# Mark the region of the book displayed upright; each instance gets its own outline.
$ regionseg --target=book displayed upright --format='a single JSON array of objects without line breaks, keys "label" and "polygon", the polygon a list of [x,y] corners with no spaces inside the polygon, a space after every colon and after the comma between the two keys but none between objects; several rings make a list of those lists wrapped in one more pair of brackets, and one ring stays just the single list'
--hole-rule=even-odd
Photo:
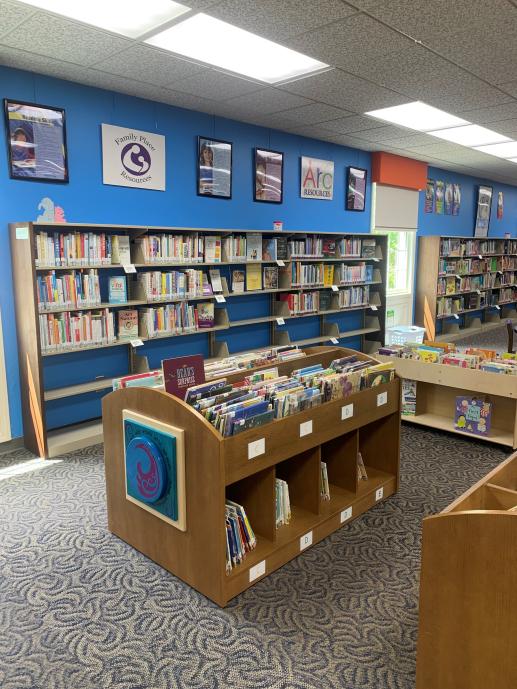
[{"label": "book displayed upright", "polygon": [[122,310],[118,311],[118,338],[121,340],[130,340],[138,338],[138,311],[134,308],[129,310]]},{"label": "book displayed upright", "polygon": [[163,378],[166,391],[184,401],[187,389],[205,383],[204,362],[203,355],[189,355],[191,356],[178,357],[162,360]]},{"label": "book displayed upright", "polygon": [[109,278],[109,304],[122,304],[128,302],[127,295],[127,285],[125,276],[113,276]]},{"label": "book displayed upright", "polygon": [[253,234],[249,233],[247,237],[246,248],[246,257],[247,261],[262,261],[262,234]]},{"label": "book displayed upright", "polygon": [[262,290],[262,283],[261,264],[255,265],[246,265],[246,290],[251,291]]}]

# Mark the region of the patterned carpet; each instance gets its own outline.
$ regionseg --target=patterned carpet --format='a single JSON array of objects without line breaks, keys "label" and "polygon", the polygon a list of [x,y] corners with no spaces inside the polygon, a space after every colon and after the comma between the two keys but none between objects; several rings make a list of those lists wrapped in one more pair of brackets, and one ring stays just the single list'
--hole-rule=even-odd
[{"label": "patterned carpet", "polygon": [[402,449],[402,486],[398,495],[379,505],[253,587],[222,610],[107,532],[101,445],[66,457],[64,461],[9,478],[8,470],[29,459],[24,450],[0,459],[0,684],[3,689],[373,689],[414,689],[420,534],[422,516],[438,511],[506,457],[506,452],[489,445],[411,427],[404,427]]}]

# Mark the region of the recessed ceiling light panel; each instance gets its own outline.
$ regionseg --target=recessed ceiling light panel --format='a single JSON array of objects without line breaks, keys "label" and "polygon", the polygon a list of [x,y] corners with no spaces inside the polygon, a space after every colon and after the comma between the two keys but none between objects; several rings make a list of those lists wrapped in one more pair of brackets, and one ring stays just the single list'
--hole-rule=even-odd
[{"label": "recessed ceiling light panel", "polygon": [[502,158],[512,158],[517,156],[517,142],[511,140],[507,142],[490,145],[475,147],[475,151],[476,150],[492,155]]},{"label": "recessed ceiling light panel", "polygon": [[465,146],[472,147],[510,141],[510,138],[488,129],[474,124],[462,126],[427,132],[432,136]]},{"label": "recessed ceiling light panel", "polygon": [[411,129],[424,132],[446,128],[470,124],[469,122],[446,112],[428,105],[419,101],[396,106],[366,112],[365,115]]},{"label": "recessed ceiling light panel", "polygon": [[45,10],[132,38],[136,38],[187,12],[190,8],[182,4],[169,0],[19,0],[27,4]]},{"label": "recessed ceiling light panel", "polygon": [[205,14],[199,13],[147,39],[147,43],[183,56],[232,72],[271,84],[303,76],[328,68],[326,64]]}]

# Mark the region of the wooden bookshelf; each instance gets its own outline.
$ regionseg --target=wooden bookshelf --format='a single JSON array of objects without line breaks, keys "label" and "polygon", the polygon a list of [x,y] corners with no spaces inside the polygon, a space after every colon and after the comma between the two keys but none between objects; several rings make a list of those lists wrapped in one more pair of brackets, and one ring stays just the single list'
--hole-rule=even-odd
[{"label": "wooden bookshelf", "polygon": [[[398,375],[402,378],[417,381],[416,415],[404,415],[402,420],[415,424],[450,432],[477,440],[491,442],[517,449],[517,381],[515,376],[498,374],[477,370],[415,360],[383,356],[379,355],[378,360],[385,362],[393,362]],[[470,395],[475,396],[484,395],[493,403],[491,429],[488,436],[474,435],[454,428],[454,417],[456,396]]]},{"label": "wooden bookshelf", "polygon": [[[25,447],[42,457],[54,456],[69,447],[68,440],[61,449],[59,442],[60,429],[53,430],[52,449],[47,441],[48,431],[46,404],[69,400],[71,404],[81,395],[101,395],[108,389],[113,378],[139,371],[136,352],[146,355],[146,344],[162,340],[204,335],[207,339],[208,358],[227,356],[231,348],[232,330],[262,324],[270,344],[291,342],[289,323],[304,318],[317,317],[319,333],[308,337],[293,337],[293,344],[308,345],[360,338],[360,350],[371,351],[384,341],[386,294],[386,237],[367,235],[376,240],[375,254],[371,256],[300,257],[285,260],[283,267],[279,265],[279,288],[232,293],[229,288],[230,267],[245,269],[247,262],[242,260],[214,262],[145,262],[135,240],[149,235],[161,233],[174,235],[192,233],[225,237],[237,234],[260,234],[264,237],[284,236],[288,238],[319,237],[365,239],[365,234],[288,231],[284,232],[197,228],[76,224],[25,223],[11,223],[10,230],[14,289],[15,293]],[[117,264],[63,266],[41,265],[37,261],[37,235],[42,232],[51,233],[86,232],[129,236],[131,257],[137,274],[152,270],[159,270],[196,268],[208,273],[209,267],[220,268],[224,302],[215,304],[215,322],[213,327],[173,333],[167,332],[150,335],[140,329],[138,338],[145,345],[134,351],[129,339],[42,349],[39,325],[39,314],[82,313],[106,308],[115,314],[121,309],[163,306],[168,304],[210,302],[216,301],[216,294],[183,298],[146,299],[134,275],[127,274],[128,300],[122,304],[109,304],[106,284],[108,276],[124,274],[124,266]],[[94,306],[68,306],[50,308],[38,304],[37,278],[53,270],[58,274],[73,271],[84,271],[90,268],[98,268],[101,286],[101,302]],[[291,262],[354,265],[361,261],[372,266],[373,279],[368,282],[348,283],[316,288],[291,286],[290,273]],[[58,385],[48,383],[50,367],[63,366],[79,353],[95,350],[95,356],[107,356],[111,348],[123,348],[126,365],[102,376],[92,367],[90,380],[72,377]],[[328,308],[309,313],[290,313],[285,302],[278,299],[285,291],[300,294],[310,291],[331,293]],[[269,312],[259,316],[250,308],[249,317],[230,318],[232,306],[258,294],[268,296]],[[369,284],[369,303],[339,307],[339,293],[352,287]],[[350,330],[338,324],[339,314],[356,313],[356,318]],[[262,266],[283,262],[260,260],[250,262]],[[229,344],[217,338],[227,331]],[[100,399],[96,399],[97,419],[100,414]],[[91,434],[91,443],[99,441],[96,432]],[[88,436],[80,434],[86,445]]]},{"label": "wooden bookshelf", "polygon": [[[109,528],[116,535],[221,606],[299,554],[308,538],[314,544],[397,491],[399,482],[400,386],[397,378],[391,383],[362,391],[344,399],[335,400],[231,437],[223,437],[190,406],[163,391],[143,388],[122,389],[105,396],[103,402],[105,461]],[[185,440],[187,531],[180,531],[126,498],[122,415],[126,409],[184,430]],[[224,506],[226,497],[243,505],[257,537],[257,547],[227,575],[225,568]],[[293,518],[288,525],[275,528],[275,476],[288,480]],[[312,362],[319,360],[323,365],[351,351],[340,347],[319,347],[310,358]],[[331,500],[323,501],[320,494],[320,460],[327,462]],[[357,451],[361,452],[368,474],[368,480],[357,480]],[[278,365],[280,374],[289,373],[300,366],[300,359]],[[264,440],[264,452],[250,460],[250,445]],[[312,421],[312,432],[302,436],[301,425]],[[253,568],[261,562],[264,572],[254,578]],[[351,414],[343,420],[343,407],[353,405]],[[244,373],[232,375],[232,380],[242,380]],[[363,359],[377,362],[364,354]]]},{"label": "wooden bookshelf", "polygon": [[517,551],[515,544],[517,536],[517,468],[517,452],[501,464],[439,514],[423,520],[419,626],[416,689],[514,689],[517,685],[517,664],[515,660],[515,640],[517,633]]},{"label": "wooden bookshelf", "polygon": [[[501,319],[516,316],[517,294],[514,277],[517,272],[517,239],[435,236],[419,237],[416,297],[416,323],[425,327],[430,338],[445,341],[453,341],[471,335],[479,334],[501,325]],[[447,253],[452,247],[459,247],[455,255]],[[483,248],[494,248],[498,250],[484,252]],[[507,291],[512,292],[508,299]]]}]

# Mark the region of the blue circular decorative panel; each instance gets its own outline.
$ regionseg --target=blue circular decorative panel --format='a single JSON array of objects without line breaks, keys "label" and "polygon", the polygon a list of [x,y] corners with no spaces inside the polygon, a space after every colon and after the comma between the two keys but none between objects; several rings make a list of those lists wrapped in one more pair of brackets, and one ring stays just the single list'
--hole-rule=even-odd
[{"label": "blue circular decorative panel", "polygon": [[166,492],[168,487],[168,481],[167,466],[157,445],[144,435],[137,435],[126,445],[126,468],[128,493],[148,504],[153,504],[160,500]]}]

